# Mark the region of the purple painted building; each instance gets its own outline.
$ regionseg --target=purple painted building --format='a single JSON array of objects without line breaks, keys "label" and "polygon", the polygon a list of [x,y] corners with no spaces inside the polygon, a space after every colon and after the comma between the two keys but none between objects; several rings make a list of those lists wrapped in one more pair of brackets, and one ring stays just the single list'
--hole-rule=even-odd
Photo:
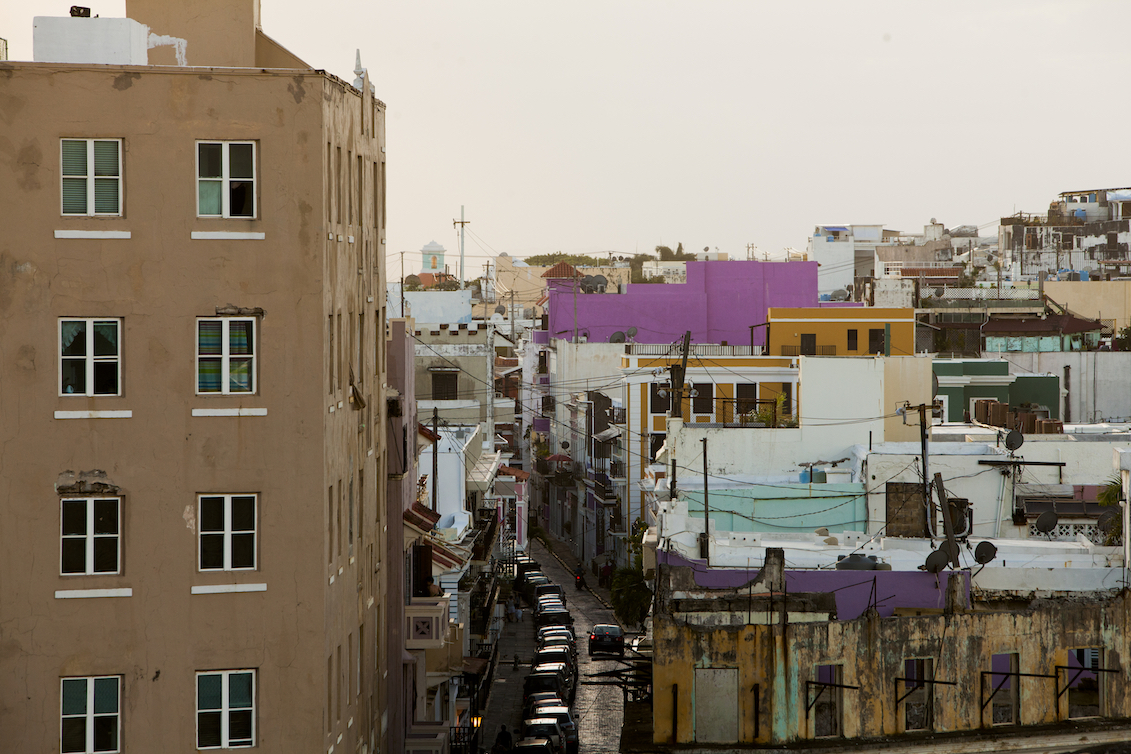
[{"label": "purple painted building", "polygon": [[[593,342],[607,342],[613,333],[636,326],[635,342],[669,344],[691,329],[692,342],[737,345],[750,345],[751,326],[766,323],[768,307],[813,307],[818,305],[817,262],[689,261],[686,265],[686,284],[630,284],[624,295],[586,294],[575,288],[576,280],[549,280],[548,323],[549,337],[573,341],[575,332]],[[765,327],[754,327],[754,345],[765,345]]]},{"label": "purple painted building", "polygon": [[[786,590],[791,593],[834,593],[836,602],[837,620],[854,620],[873,605],[880,617],[892,617],[896,608],[925,609],[941,609],[945,607],[947,586],[950,578],[962,579],[968,605],[970,600],[970,585],[969,572],[945,571],[937,575],[923,571],[831,570],[785,570]],[[657,558],[660,563],[691,568],[697,585],[706,589],[736,589],[748,583],[758,575],[760,568],[708,568],[704,561],[685,558],[675,552],[657,551]]]}]

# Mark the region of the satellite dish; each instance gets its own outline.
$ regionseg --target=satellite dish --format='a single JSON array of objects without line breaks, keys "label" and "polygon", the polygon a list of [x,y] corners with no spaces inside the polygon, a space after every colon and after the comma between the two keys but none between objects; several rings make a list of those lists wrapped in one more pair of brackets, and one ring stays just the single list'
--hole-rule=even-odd
[{"label": "satellite dish", "polygon": [[928,572],[936,574],[945,569],[950,560],[947,553],[940,549],[932,552],[928,555],[925,564],[925,568]]},{"label": "satellite dish", "polygon": [[1035,523],[1035,528],[1042,533],[1049,534],[1057,525],[1058,521],[1058,517],[1055,511],[1050,510],[1040,514]]},{"label": "satellite dish", "polygon": [[630,326],[626,332],[627,337],[631,338],[636,336],[639,330],[634,326]]},{"label": "satellite dish", "polygon": [[1024,438],[1022,433],[1014,429],[1015,430],[1010,430],[1005,439],[1005,446],[1011,451],[1016,451],[1024,444]]},{"label": "satellite dish", "polygon": [[494,311],[496,314],[505,315],[506,313],[506,307],[500,304],[496,306]]},{"label": "satellite dish", "polygon": [[935,297],[941,298],[944,294],[944,289],[940,287],[935,289],[934,292]]},{"label": "satellite dish", "polygon": [[938,398],[939,383],[938,376],[932,372],[932,383],[933,387],[932,398]]},{"label": "satellite dish", "polygon": [[604,276],[599,274],[592,277],[593,281],[596,285],[601,286],[607,285],[608,279]]},{"label": "satellite dish", "polygon": [[616,331],[610,335],[609,340],[610,343],[624,343],[626,339],[625,333],[622,331]]},{"label": "satellite dish", "polygon": [[823,540],[824,544],[832,546],[836,546],[839,545],[837,537],[829,537]]},{"label": "satellite dish", "polygon": [[816,529],[814,533],[819,536],[825,537],[829,537],[829,530],[825,527],[821,527]]},{"label": "satellite dish", "polygon": [[983,541],[976,546],[974,554],[975,561],[980,564],[984,565],[990,562],[996,557],[997,549],[991,542]]},{"label": "satellite dish", "polygon": [[570,443],[567,441],[563,440],[560,444],[561,448],[563,449],[567,449],[570,447]]},{"label": "satellite dish", "polygon": [[960,549],[957,542],[945,541],[941,543],[938,551],[943,553],[947,558],[949,563],[957,560],[960,553]]}]

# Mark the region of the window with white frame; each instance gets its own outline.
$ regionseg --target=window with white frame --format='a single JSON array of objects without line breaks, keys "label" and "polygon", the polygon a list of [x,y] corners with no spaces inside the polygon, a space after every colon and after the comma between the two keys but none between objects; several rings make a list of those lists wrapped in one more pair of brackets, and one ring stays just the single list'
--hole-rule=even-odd
[{"label": "window with white frame", "polygon": [[252,747],[255,743],[255,670],[204,671],[197,673],[197,749]]},{"label": "window with white frame", "polygon": [[61,211],[63,215],[80,215],[87,216],[100,215],[121,216],[122,190],[121,149],[121,139],[61,139]]},{"label": "window with white frame", "polygon": [[197,394],[214,394],[254,393],[256,389],[255,348],[255,338],[256,322],[254,318],[201,318],[197,322]]},{"label": "window with white frame", "polygon": [[257,516],[256,495],[201,495],[199,499],[199,567],[200,571],[213,570],[252,570],[256,568],[257,560],[256,532]]},{"label": "window with white frame", "polygon": [[64,575],[114,574],[119,572],[120,554],[120,512],[121,502],[119,498],[63,498],[61,502],[61,547],[60,572]]},{"label": "window with white frame", "polygon": [[61,726],[60,731],[61,751],[65,754],[76,752],[86,754],[98,752],[120,752],[120,677],[116,676],[61,678]]},{"label": "window with white frame", "polygon": [[59,387],[60,395],[74,395],[89,396],[121,394],[121,351],[120,344],[121,322],[116,319],[72,319],[66,318],[59,321],[59,347],[60,357]]},{"label": "window with white frame", "polygon": [[198,217],[250,218],[256,218],[256,194],[255,183],[256,165],[255,144],[251,142],[197,142],[198,204]]}]

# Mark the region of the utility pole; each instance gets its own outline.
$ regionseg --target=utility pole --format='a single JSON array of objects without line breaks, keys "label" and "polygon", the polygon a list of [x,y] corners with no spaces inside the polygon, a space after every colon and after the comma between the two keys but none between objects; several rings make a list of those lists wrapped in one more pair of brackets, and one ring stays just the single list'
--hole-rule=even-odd
[{"label": "utility pole", "polygon": [[[686,331],[683,339],[681,364],[678,368],[673,364],[671,368],[672,374],[671,382],[672,386],[671,398],[673,402],[670,414],[672,418],[682,418],[682,390],[688,359],[691,331]],[[669,484],[670,496],[674,500],[676,493],[676,459],[673,452],[673,448],[669,445],[669,455],[671,459],[670,486]]]},{"label": "utility pole", "polygon": [[403,318],[407,316],[405,310],[405,294],[404,287],[405,283],[404,268],[404,257],[405,253],[403,250],[400,254],[400,290],[401,312],[401,317]]},{"label": "utility pole", "polygon": [[465,225],[471,222],[464,219],[464,206],[461,204],[461,213],[460,220],[453,220],[453,227],[460,225],[460,289],[464,289],[464,241]]},{"label": "utility pole", "polygon": [[706,540],[704,550],[707,567],[710,567],[709,556],[709,545],[710,541],[709,526],[710,526],[709,513],[708,476],[707,441],[707,437],[702,437],[701,441],[703,445],[703,454],[704,492],[704,514],[705,534]]},{"label": "utility pole", "polygon": [[510,309],[511,329],[511,339],[513,344],[515,337],[515,322],[514,293],[513,288],[510,293],[511,303]]},{"label": "utility pole", "polygon": [[436,439],[433,439],[432,480],[432,512],[437,511],[438,464],[439,443],[438,424],[438,409],[434,406],[433,413],[433,433]]},{"label": "utility pole", "polygon": [[904,411],[914,409],[918,411],[920,423],[921,459],[923,484],[922,491],[923,503],[927,511],[928,521],[926,535],[933,538],[935,533],[935,520],[934,501],[931,495],[931,482],[928,470],[928,452],[927,411],[934,408],[933,404],[920,404],[916,406],[905,405]]}]

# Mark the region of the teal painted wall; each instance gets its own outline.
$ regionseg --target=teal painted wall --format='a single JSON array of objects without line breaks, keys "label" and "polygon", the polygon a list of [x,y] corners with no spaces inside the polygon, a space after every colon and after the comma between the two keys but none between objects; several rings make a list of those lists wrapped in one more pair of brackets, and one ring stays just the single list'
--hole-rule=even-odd
[{"label": "teal painted wall", "polygon": [[[831,533],[848,530],[865,531],[867,523],[865,488],[863,484],[798,484],[754,485],[746,488],[709,490],[710,517],[719,531],[758,532],[811,532],[820,527],[827,527]],[[681,491],[681,496],[688,501],[689,516],[703,516],[703,491]]]}]

